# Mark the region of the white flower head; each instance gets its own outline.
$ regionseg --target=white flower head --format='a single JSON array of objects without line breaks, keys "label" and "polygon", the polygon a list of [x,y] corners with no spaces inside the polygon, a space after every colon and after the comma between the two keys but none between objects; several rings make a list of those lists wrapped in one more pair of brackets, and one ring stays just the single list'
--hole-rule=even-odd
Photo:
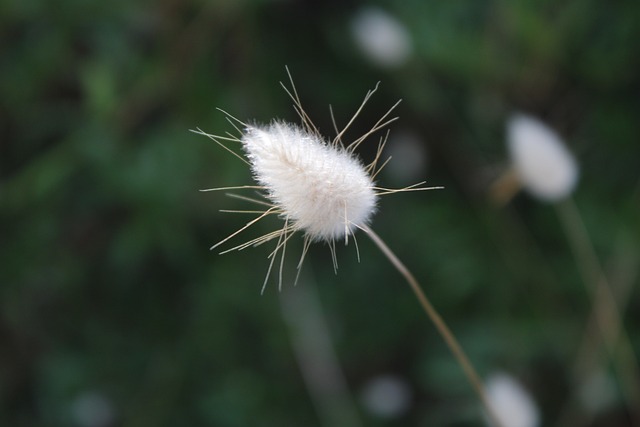
[{"label": "white flower head", "polygon": [[351,21],[351,30],[355,43],[360,49],[373,63],[385,68],[393,68],[403,65],[409,58],[412,52],[412,40],[406,28],[395,18],[380,8],[368,6],[358,11]]},{"label": "white flower head", "polygon": [[[259,215],[244,226],[211,248],[217,247],[253,225],[266,216],[276,215],[285,221],[283,227],[225,251],[237,250],[277,240],[276,248],[268,255],[271,260],[265,280],[266,284],[276,256],[280,253],[280,286],[282,282],[282,272],[286,243],[295,233],[300,232],[304,235],[303,251],[298,266],[298,272],[311,242],[322,241],[328,243],[336,270],[335,242],[343,239],[346,245],[357,229],[368,230],[368,225],[375,211],[378,196],[397,192],[428,189],[420,186],[423,182],[401,189],[388,189],[375,186],[374,178],[384,165],[378,165],[387,137],[380,138],[376,158],[366,166],[353,154],[359,145],[372,134],[398,118],[387,118],[398,103],[379,119],[367,133],[346,146],[342,142],[342,137],[376,89],[370,90],[354,116],[341,131],[336,130],[337,136],[331,141],[324,140],[303,109],[290,75],[292,91],[283,86],[294,102],[294,106],[302,120],[302,126],[275,120],[267,125],[251,125],[244,123],[223,111],[232,125],[239,124],[243,130],[237,127],[240,137],[209,135],[199,129],[194,132],[207,136],[248,164],[258,185],[215,188],[202,191],[257,189],[265,200],[258,200],[243,196],[235,197],[257,203],[267,209],[260,211],[241,211]],[[224,145],[223,141],[241,144],[245,154],[245,158]]]},{"label": "white flower head", "polygon": [[539,412],[535,403],[528,393],[519,382],[509,375],[505,373],[495,373],[488,378],[485,383],[485,388],[489,402],[494,413],[503,427],[535,427],[539,426]]},{"label": "white flower head", "polygon": [[507,138],[510,154],[517,174],[525,188],[533,195],[543,200],[552,202],[566,198],[576,186],[578,178],[578,167],[574,158],[560,138],[555,132],[542,122],[528,115],[516,114],[510,118],[507,124]]}]

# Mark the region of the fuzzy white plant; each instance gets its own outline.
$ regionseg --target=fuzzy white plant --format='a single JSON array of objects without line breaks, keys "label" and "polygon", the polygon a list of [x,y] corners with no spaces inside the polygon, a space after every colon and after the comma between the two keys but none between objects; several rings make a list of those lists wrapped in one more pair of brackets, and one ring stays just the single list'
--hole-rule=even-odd
[{"label": "fuzzy white plant", "polygon": [[542,200],[554,202],[565,198],[570,195],[577,183],[578,177],[578,167],[575,159],[556,132],[539,120],[525,114],[514,114],[507,123],[507,140],[510,154],[517,174],[525,188],[532,194]]},{"label": "fuzzy white plant", "polygon": [[356,45],[371,62],[383,68],[394,68],[402,66],[409,60],[413,50],[413,43],[407,28],[397,19],[382,9],[371,6],[366,6],[358,11],[351,20],[351,32]]},{"label": "fuzzy white plant", "polygon": [[[492,413],[482,382],[455,338],[428,299],[413,275],[369,226],[379,196],[402,192],[434,189],[442,187],[423,187],[424,181],[398,190],[375,186],[375,178],[387,162],[379,163],[388,134],[380,139],[374,160],[366,166],[353,153],[370,136],[397,119],[388,117],[399,102],[390,108],[365,134],[345,146],[342,138],[377,88],[368,92],[359,108],[340,132],[332,115],[336,136],[331,142],[323,138],[302,107],[290,73],[291,91],[281,84],[294,102],[294,107],[302,120],[302,127],[277,120],[267,125],[256,125],[244,123],[223,110],[228,120],[238,131],[239,136],[228,134],[224,136],[208,134],[199,129],[192,131],[210,138],[249,166],[258,185],[212,188],[205,191],[254,189],[259,191],[264,200],[238,195],[234,197],[257,203],[264,210],[232,211],[258,215],[238,230],[214,245],[212,249],[226,242],[270,215],[276,215],[283,220],[283,227],[224,251],[239,250],[276,240],[275,249],[269,254],[270,262],[262,289],[264,291],[276,258],[280,255],[279,288],[282,284],[283,270],[287,242],[294,234],[301,233],[305,236],[298,268],[298,274],[306,254],[312,242],[323,241],[329,245],[335,270],[336,266],[335,242],[343,239],[346,245],[352,236],[356,247],[355,232],[359,229],[366,233],[408,282],[423,308],[447,343],[479,395],[488,413]],[[241,145],[245,153],[245,158],[224,144],[232,143]],[[496,418],[492,417],[496,425],[500,425]]]},{"label": "fuzzy white plant", "polygon": [[[506,202],[521,185],[539,200],[553,203],[575,258],[580,275],[593,307],[576,365],[581,367],[599,345],[603,345],[616,366],[625,399],[630,411],[640,407],[640,366],[629,337],[624,328],[623,317],[613,289],[597,255],[581,214],[571,196],[579,180],[579,167],[577,161],[556,132],[540,120],[524,114],[513,114],[507,122],[507,142],[513,165],[512,170],[494,184],[492,192],[495,200],[502,204]],[[584,382],[581,377],[577,383]]]},{"label": "fuzzy white plant", "polygon": [[[387,139],[386,135],[380,139],[374,160],[365,166],[355,154],[355,150],[371,135],[397,119],[388,117],[399,101],[380,118],[369,131],[346,146],[341,142],[343,136],[377,88],[369,91],[362,104],[353,117],[341,131],[336,130],[337,136],[329,142],[322,136],[302,108],[296,89],[291,79],[292,91],[282,85],[294,102],[294,106],[302,120],[302,126],[276,120],[267,125],[247,124],[223,111],[233,126],[240,125],[243,130],[236,127],[241,136],[221,136],[208,134],[199,129],[193,132],[207,136],[249,165],[258,186],[219,187],[201,191],[208,191],[252,189],[261,191],[264,200],[256,200],[242,196],[237,197],[256,202],[267,209],[260,211],[241,211],[247,213],[256,213],[258,216],[211,248],[216,248],[269,215],[277,215],[285,221],[283,227],[222,252],[255,246],[277,239],[276,247],[269,256],[271,260],[263,286],[264,291],[276,257],[280,254],[279,288],[282,284],[282,272],[287,242],[294,234],[301,232],[304,236],[303,251],[297,267],[299,271],[311,243],[321,241],[326,242],[331,250],[334,268],[338,268],[334,244],[342,239],[347,245],[351,236],[358,247],[354,234],[358,228],[369,232],[368,223],[375,212],[378,196],[399,192],[434,189],[442,187],[421,187],[424,182],[400,189],[381,188],[375,185],[375,177],[386,163],[378,164]],[[225,145],[224,141],[239,143],[245,152],[245,158]]]},{"label": "fuzzy white plant", "polygon": [[248,126],[242,138],[242,143],[252,167],[255,180],[267,191],[267,197],[291,225],[291,231],[303,231],[311,241],[331,241],[352,235],[354,227],[366,225],[374,212],[377,198],[372,178],[359,160],[349,151],[337,146],[325,143],[320,136],[285,122],[275,121],[266,127]]},{"label": "fuzzy white plant", "polygon": [[515,379],[512,376],[502,372],[498,372],[489,376],[485,384],[486,388],[492,407],[502,423],[504,427],[538,427],[540,424],[540,415],[536,404],[526,389]]}]

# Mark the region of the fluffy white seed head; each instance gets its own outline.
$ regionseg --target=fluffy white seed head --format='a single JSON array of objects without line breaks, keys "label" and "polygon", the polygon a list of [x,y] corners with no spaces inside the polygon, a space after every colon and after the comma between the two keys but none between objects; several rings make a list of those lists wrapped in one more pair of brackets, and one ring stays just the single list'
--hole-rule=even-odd
[{"label": "fluffy white seed head", "polygon": [[[343,146],[343,137],[377,88],[368,91],[362,103],[351,119],[340,131],[332,114],[336,136],[330,143],[323,138],[303,108],[288,70],[291,89],[280,83],[294,102],[294,107],[303,122],[300,126],[276,120],[267,125],[247,124],[220,109],[238,132],[239,136],[228,133],[224,136],[208,134],[199,129],[192,131],[208,137],[250,167],[257,185],[246,185],[210,188],[200,191],[257,190],[262,200],[238,194],[229,195],[262,206],[257,210],[226,211],[257,215],[242,227],[210,248],[216,248],[234,238],[267,217],[277,214],[284,222],[282,227],[225,250],[222,253],[276,241],[275,247],[268,257],[270,261],[263,286],[264,290],[276,258],[279,257],[279,288],[282,284],[285,255],[288,240],[299,232],[304,235],[303,249],[297,266],[298,274],[311,243],[315,241],[326,241],[331,252],[334,270],[338,270],[335,242],[341,240],[348,244],[352,236],[358,259],[359,253],[355,234],[358,228],[370,234],[369,221],[375,212],[377,196],[441,188],[443,187],[424,187],[422,182],[403,188],[385,188],[375,186],[374,179],[387,162],[379,163],[389,134],[380,138],[374,159],[365,166],[354,154],[355,150],[375,133],[384,128],[398,118],[389,116],[400,101],[393,105],[365,134]],[[240,144],[245,152],[244,157],[226,144]]]},{"label": "fluffy white seed head", "polygon": [[503,427],[535,427],[539,426],[539,412],[535,403],[528,393],[518,381],[508,374],[499,372],[492,375],[486,380],[485,388],[491,408]]},{"label": "fluffy white seed head", "polygon": [[353,233],[353,227],[364,225],[369,221],[375,209],[376,199],[372,180],[362,163],[349,152],[340,146],[327,143],[318,135],[289,123],[275,121],[267,126],[249,126],[241,139],[251,165],[254,179],[267,190],[267,197],[297,231],[302,231],[313,240],[331,241]]},{"label": "fluffy white seed head", "polygon": [[507,124],[507,138],[509,150],[516,171],[524,187],[535,196],[546,201],[556,201],[566,198],[573,190],[578,180],[578,167],[574,158],[557,134],[543,123],[536,119],[526,115],[516,114],[510,118]]}]

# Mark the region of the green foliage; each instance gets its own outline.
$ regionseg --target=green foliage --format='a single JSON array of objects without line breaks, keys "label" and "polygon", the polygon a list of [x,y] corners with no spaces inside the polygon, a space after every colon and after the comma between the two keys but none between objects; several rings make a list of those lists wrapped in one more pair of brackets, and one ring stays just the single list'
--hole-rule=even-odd
[{"label": "green foliage", "polygon": [[[622,287],[623,320],[635,351],[640,352],[637,281],[640,246],[639,200],[640,118],[639,3],[630,0],[606,4],[593,1],[383,1],[381,5],[405,25],[414,42],[413,56],[400,68],[384,69],[371,65],[350,39],[349,20],[363,2],[220,1],[94,2],[63,0],[57,2],[11,1],[0,3],[0,404],[0,426],[78,426],[78,399],[95,392],[112,405],[113,417],[105,426],[245,426],[320,425],[321,418],[303,381],[273,280],[262,297],[259,292],[268,264],[269,245],[219,256],[207,248],[244,225],[245,215],[220,213],[218,209],[247,209],[247,203],[197,189],[250,184],[247,166],[208,140],[187,131],[199,127],[210,133],[234,132],[216,106],[243,120],[298,119],[279,83],[288,64],[305,108],[325,135],[334,135],[328,107],[331,103],[339,126],[347,122],[369,88],[383,83],[348,134],[358,137],[399,98],[404,98],[390,132],[406,128],[420,137],[428,154],[427,184],[447,187],[442,191],[386,196],[372,225],[414,272],[483,375],[505,369],[524,381],[540,404],[543,418],[551,424],[563,411],[591,304],[554,207],[520,193],[503,208],[489,202],[489,187],[507,165],[503,124],[512,111],[525,110],[543,119],[565,136],[582,169],[575,200],[611,284]],[[317,287],[348,387],[356,394],[375,375],[392,373],[406,378],[414,395],[411,408],[402,418],[388,422],[374,417],[355,401],[365,425],[480,425],[477,402],[461,371],[397,273],[363,235],[359,235],[360,264],[352,246],[338,249],[339,271],[335,276],[327,247],[312,246],[304,273]],[[603,426],[629,416],[619,386],[606,411],[594,415]],[[296,241],[288,251],[287,275],[293,277],[300,246]],[[245,238],[271,231],[278,223],[264,222]],[[384,171],[377,180],[383,186],[397,178]],[[375,142],[363,148],[363,157],[373,155]]]}]

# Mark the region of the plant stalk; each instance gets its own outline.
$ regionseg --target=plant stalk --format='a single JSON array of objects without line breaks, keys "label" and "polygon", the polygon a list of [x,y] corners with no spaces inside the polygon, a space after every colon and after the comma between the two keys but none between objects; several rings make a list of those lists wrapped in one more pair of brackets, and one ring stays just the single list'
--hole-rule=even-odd
[{"label": "plant stalk", "polygon": [[503,426],[491,405],[482,381],[466,354],[453,334],[437,311],[431,303],[421,288],[414,276],[385,243],[372,229],[367,226],[362,226],[362,228],[407,281],[425,312],[431,320],[462,368],[472,386],[480,399],[488,417],[496,427],[503,427]]}]

